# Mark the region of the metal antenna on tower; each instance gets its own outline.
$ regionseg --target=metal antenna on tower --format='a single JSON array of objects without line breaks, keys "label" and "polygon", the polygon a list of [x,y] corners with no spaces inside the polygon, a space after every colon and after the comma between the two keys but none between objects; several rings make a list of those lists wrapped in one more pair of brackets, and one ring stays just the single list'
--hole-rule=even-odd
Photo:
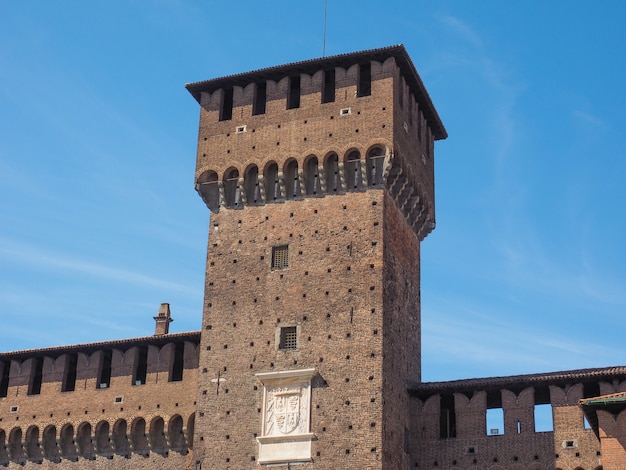
[{"label": "metal antenna on tower", "polygon": [[325,57],[326,41],[326,36],[327,12],[327,8],[328,0],[325,0],[324,15],[324,25],[323,44],[323,52],[322,56]]}]

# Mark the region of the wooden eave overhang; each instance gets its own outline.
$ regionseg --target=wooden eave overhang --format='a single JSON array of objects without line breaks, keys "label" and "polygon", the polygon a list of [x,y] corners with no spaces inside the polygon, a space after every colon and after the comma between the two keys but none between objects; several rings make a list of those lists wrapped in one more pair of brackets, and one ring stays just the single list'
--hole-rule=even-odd
[{"label": "wooden eave overhang", "polygon": [[353,65],[376,61],[382,63],[390,57],[394,58],[412,92],[421,106],[432,129],[435,141],[447,138],[447,132],[413,63],[403,45],[396,45],[383,48],[362,51],[320,58],[287,64],[203,81],[185,84],[186,88],[196,100],[200,104],[202,92],[212,93],[218,89],[236,86],[244,87],[250,84],[269,80],[278,81],[284,77],[299,74],[312,75],[320,70],[330,69],[336,67],[347,69]]},{"label": "wooden eave overhang", "polygon": [[626,366],[617,366],[613,367],[584,369],[544,373],[508,376],[466,379],[441,382],[408,383],[408,390],[411,395],[421,399],[425,399],[433,395],[443,393],[459,393],[470,394],[476,391],[486,391],[503,389],[518,390],[533,386],[562,386],[569,384],[583,382],[595,382],[603,380],[611,381],[615,379],[626,380]]},{"label": "wooden eave overhang", "polygon": [[23,360],[33,357],[48,357],[57,358],[65,354],[76,353],[92,354],[94,352],[100,350],[115,349],[126,351],[133,347],[154,345],[160,347],[168,343],[182,341],[186,341],[199,344],[200,338],[200,331],[194,331],[171,334],[150,336],[126,339],[53,347],[22,350],[0,353],[0,361],[13,360]]}]

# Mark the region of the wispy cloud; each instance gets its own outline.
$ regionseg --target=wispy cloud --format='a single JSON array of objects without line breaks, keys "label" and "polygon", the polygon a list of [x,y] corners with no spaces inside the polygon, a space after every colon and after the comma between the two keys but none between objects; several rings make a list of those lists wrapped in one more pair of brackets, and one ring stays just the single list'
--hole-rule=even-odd
[{"label": "wispy cloud", "polygon": [[39,269],[43,268],[58,271],[67,270],[93,277],[140,285],[145,285],[190,294],[197,294],[197,287],[167,281],[129,270],[73,258],[72,255],[60,255],[47,252],[34,246],[6,239],[0,239],[0,255],[6,259],[34,265]]},{"label": "wispy cloud", "polygon": [[[543,330],[539,324],[532,326],[521,320],[512,320],[507,317],[498,316],[498,312],[487,312],[477,313],[472,311],[472,307],[461,303],[447,303],[443,300],[437,304],[443,308],[428,311],[428,315],[423,316],[423,353],[422,358],[427,376],[425,380],[453,379],[462,377],[446,377],[444,364],[452,364],[461,369],[466,369],[468,378],[478,370],[487,371],[489,375],[506,375],[589,367],[615,362],[615,358],[621,357],[621,351],[598,343],[591,345],[578,339],[569,338],[558,332]],[[454,314],[449,313],[449,309],[453,310]]]}]

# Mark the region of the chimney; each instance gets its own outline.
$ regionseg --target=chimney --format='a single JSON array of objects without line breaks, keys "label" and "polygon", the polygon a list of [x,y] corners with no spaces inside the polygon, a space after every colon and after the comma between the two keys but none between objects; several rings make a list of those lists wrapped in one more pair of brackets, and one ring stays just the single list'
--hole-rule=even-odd
[{"label": "chimney", "polygon": [[162,303],[159,308],[157,316],[153,317],[156,322],[155,332],[154,335],[164,335],[169,333],[169,323],[173,321],[170,315],[170,307],[168,303]]}]

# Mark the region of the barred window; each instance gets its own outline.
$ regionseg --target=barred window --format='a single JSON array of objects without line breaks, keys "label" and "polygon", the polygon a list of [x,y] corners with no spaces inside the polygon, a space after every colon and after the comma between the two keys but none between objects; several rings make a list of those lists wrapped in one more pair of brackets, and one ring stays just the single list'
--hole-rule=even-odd
[{"label": "barred window", "polygon": [[297,326],[291,326],[289,327],[282,327],[280,330],[280,340],[279,349],[297,349]]},{"label": "barred window", "polygon": [[283,245],[279,246],[272,247],[271,269],[283,269],[288,268],[289,264],[289,254],[288,245]]}]

